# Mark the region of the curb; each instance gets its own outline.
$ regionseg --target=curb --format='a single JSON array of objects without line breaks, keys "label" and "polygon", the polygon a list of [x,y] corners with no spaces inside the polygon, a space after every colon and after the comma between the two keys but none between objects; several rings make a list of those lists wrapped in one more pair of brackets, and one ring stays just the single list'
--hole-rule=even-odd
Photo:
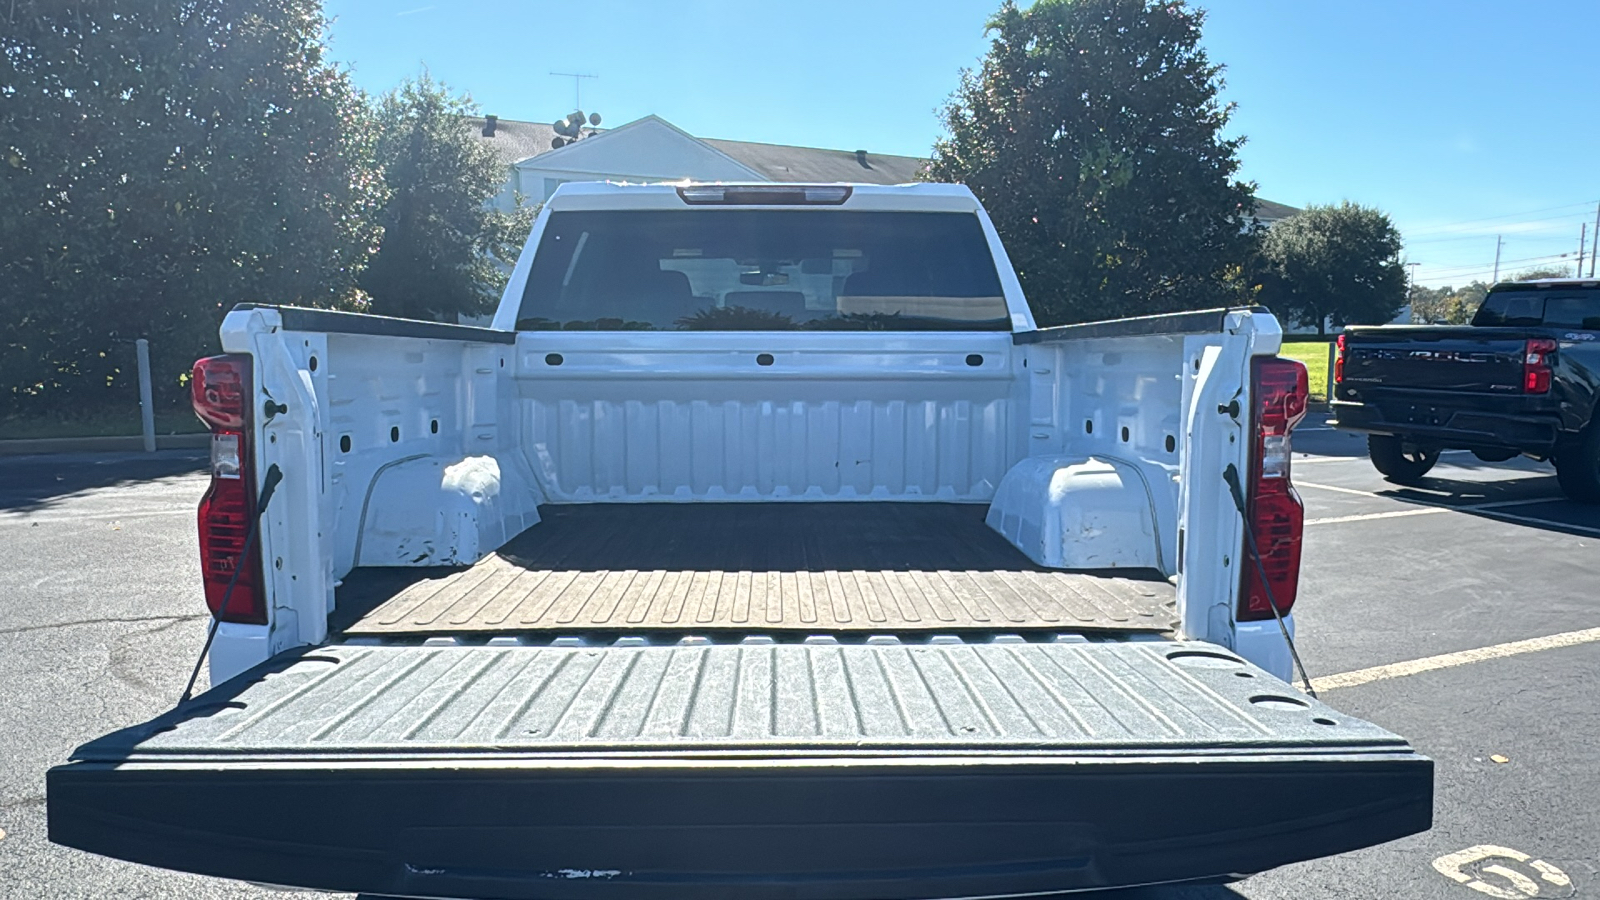
[{"label": "curb", "polygon": [[[141,452],[144,447],[142,436],[127,436],[52,438],[12,440],[0,440],[0,456],[10,456],[61,453],[104,452]],[[184,449],[201,449],[209,446],[210,433],[156,435],[157,450]]]}]

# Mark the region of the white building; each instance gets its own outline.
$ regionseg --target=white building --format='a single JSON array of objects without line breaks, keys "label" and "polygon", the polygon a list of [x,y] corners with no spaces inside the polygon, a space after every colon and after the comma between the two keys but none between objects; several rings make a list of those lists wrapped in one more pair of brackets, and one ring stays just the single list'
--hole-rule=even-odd
[{"label": "white building", "polygon": [[482,141],[492,146],[511,172],[500,202],[508,205],[519,192],[525,200],[543,202],[563,183],[574,181],[640,181],[847,182],[894,184],[915,181],[927,159],[874,153],[696,138],[653,114],[555,148],[552,140],[557,137],[552,125],[478,116],[468,120]]},{"label": "white building", "polygon": [[[880,154],[861,149],[850,151],[752,142],[697,138],[659,117],[651,115],[612,129],[583,129],[590,136],[555,148],[556,130],[549,124],[502,119],[495,116],[471,117],[466,120],[479,139],[493,148],[510,172],[499,202],[509,205],[516,194],[533,203],[547,200],[559,185],[571,181],[606,181],[658,182],[673,181],[838,182],[897,184],[915,181],[929,158]],[[1299,212],[1295,207],[1259,199],[1256,218],[1266,226]]]}]

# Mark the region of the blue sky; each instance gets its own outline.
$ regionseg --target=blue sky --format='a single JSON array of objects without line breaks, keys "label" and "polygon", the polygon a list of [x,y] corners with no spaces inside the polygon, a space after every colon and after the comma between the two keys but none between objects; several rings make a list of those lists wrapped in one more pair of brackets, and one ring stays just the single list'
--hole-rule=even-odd
[{"label": "blue sky", "polygon": [[[1437,286],[1490,278],[1497,234],[1503,237],[1501,275],[1576,255],[1581,222],[1593,229],[1600,190],[1600,75],[1586,48],[1600,32],[1600,1],[1571,0],[1519,3],[1428,0],[1213,0],[1203,41],[1214,60],[1227,65],[1225,98],[1239,105],[1232,127],[1250,139],[1242,151],[1243,175],[1259,183],[1261,196],[1293,205],[1353,200],[1388,211],[1405,234],[1419,283]],[[987,46],[982,26],[999,2],[944,0],[891,4],[854,0],[778,0],[654,2],[467,0],[326,0],[334,58],[351,66],[358,85],[372,92],[387,90],[424,67],[502,118],[550,121],[572,110],[573,79],[550,76],[550,71],[598,74],[583,83],[583,106],[614,126],[653,112],[698,136],[925,155],[941,130],[936,109]]]}]

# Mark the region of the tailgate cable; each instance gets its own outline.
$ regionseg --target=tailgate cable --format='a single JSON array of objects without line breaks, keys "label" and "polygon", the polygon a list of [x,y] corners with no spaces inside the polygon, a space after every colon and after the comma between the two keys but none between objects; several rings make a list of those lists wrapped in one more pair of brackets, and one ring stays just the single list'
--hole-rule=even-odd
[{"label": "tailgate cable", "polygon": [[190,699],[199,673],[216,636],[222,617],[226,612],[239,575],[248,559],[261,517],[273,496],[275,489],[282,480],[283,474],[277,463],[270,465],[264,477],[258,502],[243,544],[244,550],[240,560],[226,586],[217,609],[212,617],[207,636],[178,705]]},{"label": "tailgate cable", "polygon": [[1234,464],[1230,463],[1225,469],[1223,476],[1229,487],[1234,504],[1240,513],[1250,554],[1255,563],[1268,602],[1304,684],[1306,693],[1317,700],[1317,694],[1311,682],[1271,590],[1270,584],[1251,524],[1238,471]]}]

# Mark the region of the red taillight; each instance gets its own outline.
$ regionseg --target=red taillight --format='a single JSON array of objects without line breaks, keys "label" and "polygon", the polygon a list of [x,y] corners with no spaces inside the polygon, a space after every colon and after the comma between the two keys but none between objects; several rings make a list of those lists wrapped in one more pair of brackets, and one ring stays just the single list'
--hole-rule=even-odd
[{"label": "red taillight", "polygon": [[1524,392],[1531,394],[1543,394],[1550,392],[1552,381],[1551,355],[1557,350],[1557,341],[1550,339],[1528,339],[1525,346],[1524,365]]},{"label": "red taillight", "polygon": [[[250,358],[241,354],[200,359],[194,366],[191,383],[195,412],[211,429],[211,482],[198,507],[198,526],[202,573],[206,600],[213,614],[223,621],[264,625],[267,620],[258,538],[247,541],[256,506],[254,473],[251,463]],[[234,583],[224,611],[221,607],[230,582]]]},{"label": "red taillight", "polygon": [[1346,337],[1343,333],[1337,337],[1336,344],[1336,352],[1333,377],[1335,384],[1341,384],[1344,379],[1345,356],[1346,350]]},{"label": "red taillight", "polygon": [[198,417],[213,429],[242,430],[248,415],[250,360],[246,355],[227,355],[201,359],[196,362],[192,370],[191,389],[193,406]]},{"label": "red taillight", "polygon": [[1299,362],[1275,357],[1252,360],[1252,430],[1254,451],[1247,488],[1247,513],[1260,557],[1261,567],[1248,560],[1249,546],[1245,544],[1238,619],[1242,621],[1274,618],[1267,588],[1281,613],[1288,613],[1296,600],[1304,519],[1303,506],[1291,483],[1291,431],[1305,417],[1309,395],[1307,369]]}]

